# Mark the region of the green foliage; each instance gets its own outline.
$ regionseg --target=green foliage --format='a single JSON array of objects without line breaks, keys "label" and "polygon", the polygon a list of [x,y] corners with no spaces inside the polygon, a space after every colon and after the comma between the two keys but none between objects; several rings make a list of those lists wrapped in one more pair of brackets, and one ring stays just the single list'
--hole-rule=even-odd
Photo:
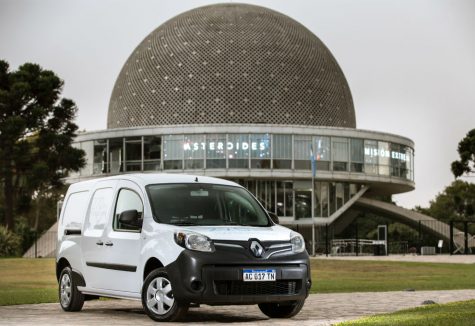
[{"label": "green foliage", "polygon": [[459,180],[457,180],[445,188],[443,192],[438,194],[434,200],[430,201],[429,207],[427,208],[416,207],[416,210],[445,222],[449,222],[451,220],[475,220],[475,184]]},{"label": "green foliage", "polygon": [[452,161],[451,168],[452,172],[456,178],[461,176],[464,174],[469,174],[475,172],[475,129],[470,130],[466,136],[459,142],[458,147],[458,152],[461,159],[453,162]]},{"label": "green foliage", "polygon": [[21,253],[25,253],[31,246],[34,243],[35,239],[35,232],[29,225],[28,221],[23,217],[22,217],[18,219],[17,220],[15,224],[15,233],[20,239],[20,247]]},{"label": "green foliage", "polygon": [[475,315],[475,300],[464,301],[445,304],[438,304],[403,310],[392,313],[367,317],[361,319],[337,324],[338,326],[357,325],[376,325],[381,326],[386,325],[390,326],[394,325],[409,326],[427,325],[436,326],[457,325],[461,326],[466,325],[474,325]]},{"label": "green foliage", "polygon": [[0,257],[4,257],[17,256],[21,254],[21,238],[17,235],[8,229],[0,225]]},{"label": "green foliage", "polygon": [[62,185],[61,178],[65,177],[69,171],[78,171],[85,163],[84,152],[72,146],[72,142],[76,134],[78,127],[73,121],[77,112],[77,108],[73,101],[59,97],[63,86],[63,81],[51,71],[42,69],[39,65],[28,63],[22,65],[15,71],[10,71],[8,63],[0,59],[0,176],[3,186],[3,197],[5,224],[13,229],[15,213],[28,211],[32,196],[36,193],[41,194]]}]

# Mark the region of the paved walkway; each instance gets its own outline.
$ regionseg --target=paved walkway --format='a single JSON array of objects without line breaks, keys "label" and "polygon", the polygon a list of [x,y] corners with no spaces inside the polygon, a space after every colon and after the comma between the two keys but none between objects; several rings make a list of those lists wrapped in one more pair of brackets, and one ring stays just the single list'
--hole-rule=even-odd
[{"label": "paved walkway", "polygon": [[388,256],[327,256],[320,256],[312,257],[312,259],[319,259],[342,260],[357,260],[364,261],[362,260],[381,261],[394,261],[417,262],[446,263],[474,264],[475,264],[475,255],[432,255],[428,256],[412,255],[390,255]]},{"label": "paved walkway", "polygon": [[[231,306],[217,307],[203,306],[199,308],[191,308],[186,319],[187,323],[211,325],[222,323],[233,323],[241,325],[315,325],[330,325],[338,322],[375,314],[389,312],[421,305],[424,300],[432,300],[438,303],[475,299],[475,290],[456,290],[449,291],[386,292],[366,293],[316,294],[309,296],[304,307],[299,315],[289,320],[269,319],[258,310],[257,306]],[[116,326],[147,325],[158,325],[145,316],[139,301],[117,300],[109,300],[105,301],[87,301],[82,311],[78,313],[69,313],[63,312],[58,304],[43,304],[0,307],[0,325],[89,325],[112,325]]]}]

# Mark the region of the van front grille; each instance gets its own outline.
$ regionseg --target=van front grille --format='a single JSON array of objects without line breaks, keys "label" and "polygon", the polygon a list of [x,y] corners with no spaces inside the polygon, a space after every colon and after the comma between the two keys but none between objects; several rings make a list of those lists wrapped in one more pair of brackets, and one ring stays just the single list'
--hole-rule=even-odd
[{"label": "van front grille", "polygon": [[301,281],[297,280],[281,280],[273,282],[253,282],[233,281],[229,280],[227,281],[214,281],[215,285],[215,290],[218,295],[295,295],[300,291]]}]

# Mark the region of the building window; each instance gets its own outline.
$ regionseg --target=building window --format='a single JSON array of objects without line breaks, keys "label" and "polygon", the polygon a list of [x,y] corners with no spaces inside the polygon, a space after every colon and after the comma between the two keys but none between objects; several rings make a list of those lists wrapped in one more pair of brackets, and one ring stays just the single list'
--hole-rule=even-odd
[{"label": "building window", "polygon": [[183,157],[184,153],[183,140],[183,135],[168,135],[164,137],[163,141],[164,163],[164,169],[183,169]]},{"label": "building window", "polygon": [[326,182],[322,182],[321,185],[321,194],[320,192],[321,198],[321,203],[322,217],[328,217],[329,215],[329,184]]},{"label": "building window", "polygon": [[132,138],[125,138],[125,171],[142,171],[142,142],[141,137],[134,137]]},{"label": "building window", "polygon": [[229,168],[249,168],[249,153],[250,149],[249,140],[249,135],[233,134],[228,134],[227,152]]},{"label": "building window", "polygon": [[289,216],[289,217],[293,216],[293,186],[292,182],[288,182],[276,181],[276,194],[277,198],[276,207],[276,214],[279,216]]},{"label": "building window", "polygon": [[206,137],[206,169],[221,168],[226,168],[226,134],[211,134]]},{"label": "building window", "polygon": [[365,163],[364,166],[364,170],[366,174],[378,174],[378,145],[377,141],[371,140],[365,140],[364,143],[364,153],[365,157],[364,159]]},{"label": "building window", "polygon": [[97,174],[108,173],[108,163],[107,156],[108,158],[107,151],[107,141],[108,140],[105,139],[101,140],[96,140],[94,141],[93,168],[93,174]]},{"label": "building window", "polygon": [[144,171],[156,171],[161,169],[161,137],[157,136],[147,136],[143,137],[144,159]]},{"label": "building window", "polygon": [[115,138],[109,140],[109,155],[110,173],[118,173],[123,171],[123,149],[124,147],[123,138]]},{"label": "building window", "polygon": [[363,172],[364,162],[364,143],[362,139],[351,139],[350,156],[351,154],[351,166],[350,168],[351,172]]},{"label": "building window", "polygon": [[204,169],[204,157],[206,144],[205,143],[203,135],[184,135],[184,144],[183,144],[185,163],[185,169]]},{"label": "building window", "polygon": [[270,157],[271,159],[270,150],[270,134],[252,134],[250,137],[251,164],[251,168],[258,169],[270,169]]},{"label": "building window", "polygon": [[414,179],[414,151],[412,148],[408,147],[406,147],[406,168],[408,171],[407,176],[406,178],[413,181]]},{"label": "building window", "polygon": [[273,153],[273,169],[291,169],[292,157],[292,135],[273,135],[272,149]]},{"label": "building window", "polygon": [[320,136],[316,136],[314,144],[314,150],[316,162],[316,171],[321,170],[326,171],[330,170],[331,153],[330,142],[330,137]]},{"label": "building window", "polygon": [[349,160],[348,157],[348,138],[332,137],[333,164],[333,170],[336,171],[347,171],[347,165]]},{"label": "building window", "polygon": [[379,174],[382,175],[389,176],[390,174],[390,147],[388,142],[383,142],[379,141],[378,144],[379,164],[378,163],[379,169]]},{"label": "building window", "polygon": [[274,181],[258,180],[257,183],[257,191],[256,196],[260,202],[265,208],[267,210],[273,212],[275,211],[275,192]]},{"label": "building window", "polygon": [[401,153],[401,146],[398,144],[391,143],[390,146],[390,175],[396,177],[402,177],[401,173],[402,169],[401,168],[403,164],[401,164],[401,158],[404,158],[405,154],[406,153]]},{"label": "building window", "polygon": [[300,170],[311,170],[310,151],[312,143],[312,136],[297,136],[297,134],[294,138],[294,165],[295,169]]}]

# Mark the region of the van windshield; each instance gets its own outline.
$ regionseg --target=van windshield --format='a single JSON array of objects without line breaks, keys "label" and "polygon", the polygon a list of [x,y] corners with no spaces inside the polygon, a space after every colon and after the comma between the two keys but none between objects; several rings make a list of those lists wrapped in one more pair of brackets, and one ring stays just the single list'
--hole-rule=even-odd
[{"label": "van windshield", "polygon": [[146,187],[155,220],[160,223],[179,225],[235,225],[258,226],[267,226],[271,225],[266,213],[255,199],[251,196],[247,190],[239,187],[221,185],[205,184],[155,184]]}]

